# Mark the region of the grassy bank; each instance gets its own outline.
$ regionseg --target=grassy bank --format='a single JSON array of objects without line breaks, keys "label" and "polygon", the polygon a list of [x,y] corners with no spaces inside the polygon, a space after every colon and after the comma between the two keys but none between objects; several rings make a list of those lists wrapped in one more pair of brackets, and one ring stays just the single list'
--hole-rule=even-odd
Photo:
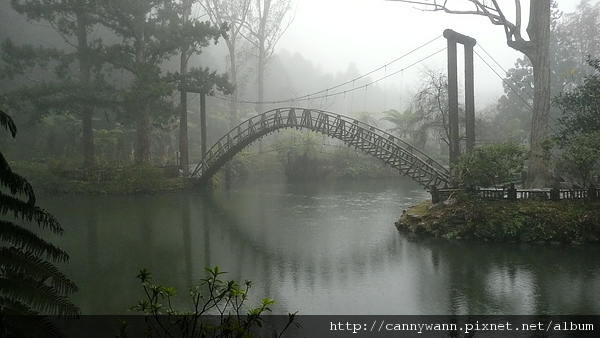
[{"label": "grassy bank", "polygon": [[27,178],[37,190],[55,194],[66,194],[70,193],[81,194],[126,194],[184,190],[193,186],[193,180],[180,178],[177,168],[163,168],[147,166],[108,167],[87,171],[76,169],[55,168],[45,164],[15,163],[11,165],[14,171]]},{"label": "grassy bank", "polygon": [[579,244],[584,243],[600,243],[600,201],[564,201],[556,202],[550,201],[528,200],[509,201],[505,200],[484,200],[465,197],[447,202],[434,205],[429,202],[423,202],[404,211],[396,225],[399,230],[416,234],[451,239],[468,239],[490,241],[567,243]]}]

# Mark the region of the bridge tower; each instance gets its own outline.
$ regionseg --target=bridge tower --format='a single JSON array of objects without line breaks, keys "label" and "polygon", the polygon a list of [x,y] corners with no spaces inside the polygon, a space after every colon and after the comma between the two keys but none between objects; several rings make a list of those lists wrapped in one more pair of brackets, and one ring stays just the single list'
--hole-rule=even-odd
[{"label": "bridge tower", "polygon": [[466,116],[465,120],[466,152],[470,154],[473,151],[475,140],[474,90],[473,49],[476,44],[476,40],[472,38],[449,29],[445,29],[443,36],[447,39],[448,49],[447,47],[448,82],[449,116],[449,151],[450,173],[451,184],[455,185],[457,177],[455,171],[452,167],[457,161],[460,155],[459,136],[458,92],[457,66],[457,43],[464,44],[465,64],[465,112]]}]

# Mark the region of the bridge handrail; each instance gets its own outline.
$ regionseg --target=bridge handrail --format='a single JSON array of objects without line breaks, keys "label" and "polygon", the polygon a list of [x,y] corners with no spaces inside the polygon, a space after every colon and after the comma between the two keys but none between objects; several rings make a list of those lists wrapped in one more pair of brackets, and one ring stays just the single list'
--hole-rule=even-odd
[{"label": "bridge handrail", "polygon": [[[359,125],[363,125],[363,128],[368,127],[369,130],[374,131],[382,134],[378,136],[386,136],[391,142],[395,143],[397,142],[401,145],[405,146],[411,154],[415,155],[415,152],[422,156],[431,166],[440,171],[444,172],[448,172],[448,169],[434,159],[429,156],[419,149],[410,144],[398,137],[388,132],[359,120],[345,116],[340,116],[340,118],[348,120]],[[319,112],[328,113],[325,111],[319,111]]]},{"label": "bridge handrail", "polygon": [[[423,163],[428,167],[431,175],[440,175],[443,181],[449,182],[449,170],[420,150],[399,138],[377,127],[368,124],[356,119],[322,110],[292,107],[284,107],[273,109],[252,117],[240,123],[216,142],[208,151],[191,175],[196,176],[201,168],[205,168],[216,160],[234,146],[249,137],[260,136],[277,129],[290,127],[301,128],[306,128],[332,136],[336,133],[346,131],[341,129],[347,122],[355,132],[370,135],[368,140],[365,136],[364,141],[374,142],[378,137],[397,146],[401,151],[409,154]],[[328,118],[335,119],[332,126]],[[296,115],[296,111],[301,111],[301,116]],[[335,131],[330,131],[331,127],[336,127]],[[353,138],[357,135],[347,135]]]}]

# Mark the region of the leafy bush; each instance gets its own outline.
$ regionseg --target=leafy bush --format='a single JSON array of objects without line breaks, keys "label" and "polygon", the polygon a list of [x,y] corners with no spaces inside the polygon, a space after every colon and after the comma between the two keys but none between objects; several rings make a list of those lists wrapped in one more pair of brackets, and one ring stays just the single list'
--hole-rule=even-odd
[{"label": "leafy bush", "polygon": [[573,136],[568,142],[561,145],[562,152],[557,162],[557,167],[561,176],[565,179],[582,187],[588,187],[591,185],[598,185],[598,177],[600,174],[600,147],[600,130],[589,134]]},{"label": "leafy bush", "polygon": [[497,186],[513,180],[520,176],[524,169],[525,161],[527,157],[527,151],[523,145],[513,142],[486,145],[475,148],[472,154],[465,154],[460,157],[455,167],[460,179],[464,185],[469,186],[489,187],[493,186]]},{"label": "leafy bush", "polygon": [[[175,335],[185,337],[252,337],[256,328],[261,328],[264,321],[263,314],[272,310],[268,307],[275,302],[267,298],[263,299],[258,307],[248,309],[244,315],[243,311],[252,282],[245,280],[242,286],[232,280],[224,281],[220,276],[226,273],[216,268],[205,268],[208,276],[200,280],[200,284],[192,287],[189,294],[193,309],[186,311],[175,310],[172,305],[172,300],[176,293],[175,288],[158,285],[151,282],[151,273],[144,268],[137,277],[141,281],[146,297],[130,309],[142,313],[147,316],[147,332],[159,336],[170,336]],[[279,336],[280,338],[290,325],[295,324],[295,314],[290,313],[286,324]],[[121,338],[127,337],[127,327],[126,322],[122,327]],[[160,302],[166,300],[166,305]]]}]

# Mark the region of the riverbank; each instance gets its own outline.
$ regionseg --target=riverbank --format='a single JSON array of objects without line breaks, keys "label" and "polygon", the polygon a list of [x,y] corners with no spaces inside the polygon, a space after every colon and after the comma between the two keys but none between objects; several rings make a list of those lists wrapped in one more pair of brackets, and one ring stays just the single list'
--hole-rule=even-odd
[{"label": "riverbank", "polygon": [[404,210],[402,215],[395,225],[401,231],[413,234],[441,238],[461,240],[474,240],[512,242],[540,242],[547,243],[596,244],[600,243],[600,202],[596,201],[575,200],[558,202],[534,200],[519,200],[515,201],[501,200],[485,200],[465,197],[434,204],[429,201],[424,202]]},{"label": "riverbank", "polygon": [[17,163],[13,165],[13,170],[28,180],[37,191],[54,194],[113,194],[117,195],[128,194],[162,192],[180,191],[192,188],[195,182],[191,179],[180,177],[178,168],[170,167],[134,166],[122,167],[106,167],[88,171],[76,169],[64,170],[49,167],[43,164],[23,164]]},{"label": "riverbank", "polygon": [[[113,194],[117,195],[128,194],[179,191],[198,188],[196,180],[179,176],[181,172],[177,166],[168,166],[160,167],[149,165],[107,165],[85,170],[67,162],[55,161],[10,162],[12,169],[25,178],[38,190],[52,194]],[[252,180],[267,178],[269,180],[278,179],[292,181],[319,181],[369,179],[382,179],[399,176],[394,169],[384,166],[376,159],[367,157],[346,158],[334,157],[330,159],[344,162],[337,164],[314,158],[298,165],[298,170],[287,171],[276,154],[262,154],[262,160],[232,160],[231,165],[232,173],[230,182],[245,181],[252,175]],[[213,177],[212,186],[223,185],[226,179],[221,171]]]}]

